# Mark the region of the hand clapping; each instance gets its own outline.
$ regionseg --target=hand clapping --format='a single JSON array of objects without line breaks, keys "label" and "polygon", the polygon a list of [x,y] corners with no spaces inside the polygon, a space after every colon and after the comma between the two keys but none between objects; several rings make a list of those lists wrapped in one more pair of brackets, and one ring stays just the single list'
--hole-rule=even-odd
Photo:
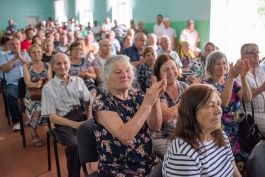
[{"label": "hand clapping", "polygon": [[239,72],[240,74],[243,68],[243,61],[239,60],[239,62],[238,60],[234,66],[232,61],[230,65],[229,76],[231,78],[236,78],[239,74]]},{"label": "hand clapping", "polygon": [[166,79],[166,75],[164,75],[161,80],[161,81],[156,82],[158,81],[157,80],[155,76],[152,77],[152,85],[148,90],[147,88],[146,94],[144,100],[145,103],[146,101],[146,104],[153,106],[157,100],[166,90],[167,84]]}]

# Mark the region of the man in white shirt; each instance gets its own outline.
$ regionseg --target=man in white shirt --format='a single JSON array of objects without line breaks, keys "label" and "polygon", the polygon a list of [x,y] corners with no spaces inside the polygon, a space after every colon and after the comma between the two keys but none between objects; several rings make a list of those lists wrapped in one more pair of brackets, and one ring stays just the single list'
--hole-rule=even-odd
[{"label": "man in white shirt", "polygon": [[191,20],[188,20],[187,24],[187,28],[182,30],[180,37],[180,41],[187,41],[189,43],[190,47],[191,50],[195,53],[199,53],[201,50],[197,47],[200,41],[200,37],[198,31],[194,29],[194,24],[195,24],[193,20],[189,19]]},{"label": "man in white shirt", "polygon": [[[259,49],[257,45],[253,43],[246,43],[248,44],[244,44],[241,48],[241,60],[243,60],[248,59],[250,67],[245,79],[247,79],[250,88],[252,92],[252,100],[254,108],[255,115],[254,118],[262,135],[265,136],[265,74],[261,66],[259,66]],[[247,113],[251,114],[252,111],[251,106],[251,102],[245,102],[246,109]],[[236,80],[241,84],[241,79],[239,75]],[[242,104],[239,111],[239,113],[244,112],[242,106]]]},{"label": "man in white shirt", "polygon": [[72,18],[69,20],[69,24],[67,26],[67,31],[70,31],[68,30],[72,31],[73,34],[75,31],[75,20],[76,19]]},{"label": "man in white shirt", "polygon": [[158,16],[157,14],[157,24],[154,25],[153,30],[154,34],[158,37],[156,38],[160,38],[160,31],[164,28],[164,24],[162,23],[163,19],[163,17],[160,13]]},{"label": "man in white shirt", "polygon": [[108,34],[111,30],[112,27],[110,22],[110,18],[108,16],[105,20],[105,22],[102,26],[101,31],[101,38],[104,39],[106,38],[106,34]]},{"label": "man in white shirt", "polygon": [[160,32],[160,36],[165,35],[169,37],[171,44],[171,49],[175,51],[178,51],[178,45],[177,34],[175,30],[176,29],[171,28],[170,25],[170,20],[169,18],[165,18],[163,21],[164,25],[164,27]]},{"label": "man in white shirt", "polygon": [[102,38],[100,36],[101,32],[101,28],[102,27],[98,26],[98,22],[96,21],[94,21],[94,25],[95,26],[91,27],[91,31],[92,31],[96,40],[98,41]]}]

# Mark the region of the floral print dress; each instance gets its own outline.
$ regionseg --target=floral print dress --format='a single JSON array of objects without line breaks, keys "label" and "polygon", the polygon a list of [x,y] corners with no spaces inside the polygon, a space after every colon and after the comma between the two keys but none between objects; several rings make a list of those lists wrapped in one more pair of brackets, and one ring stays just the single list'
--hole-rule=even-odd
[{"label": "floral print dress", "polygon": [[[229,139],[234,157],[235,157],[235,162],[240,172],[243,176],[245,176],[246,170],[246,164],[249,157],[249,156],[241,147],[239,143],[239,137],[238,133],[239,127],[239,122],[238,111],[240,107],[240,101],[237,95],[237,92],[241,90],[242,88],[240,84],[236,81],[234,81],[233,89],[232,90],[231,99],[228,107],[222,107],[223,115],[221,121],[222,119],[222,128],[223,130],[227,135]],[[204,80],[203,83],[210,84],[214,86],[218,91],[220,93],[222,93],[224,89],[225,85],[217,84],[219,83],[214,83],[210,77],[208,80]],[[226,81],[229,75],[224,75]]]},{"label": "floral print dress", "polygon": [[[26,106],[25,114],[27,118],[27,120],[25,123],[26,125],[31,127],[34,128],[39,127],[37,126],[45,123],[45,119],[42,119],[41,112],[41,101],[35,101],[31,100],[29,95],[28,92],[26,92],[24,100],[25,108]],[[27,66],[31,77],[31,81],[35,81],[37,79],[42,78],[46,79],[46,83],[47,82],[48,76],[47,77],[48,66],[47,64],[43,62],[44,68],[40,73],[35,72],[32,68],[32,63],[30,62],[31,63],[27,63]]]},{"label": "floral print dress", "polygon": [[[118,176],[123,177],[144,176],[148,176],[153,166],[157,164],[160,160],[153,152],[152,147],[152,142],[150,136],[150,130],[145,122],[143,126],[131,142],[127,145],[124,144],[110,133],[106,128],[101,125],[97,123],[97,120],[95,116],[94,121],[94,130],[96,138],[98,154],[99,163],[98,164],[98,176]],[[142,103],[144,97],[144,93],[140,89],[136,88],[130,91],[127,100],[122,100],[110,94],[107,95],[102,93],[96,97],[93,106],[93,113],[103,110],[108,111],[112,111],[117,112],[124,124],[125,123],[131,120],[138,110]]]}]

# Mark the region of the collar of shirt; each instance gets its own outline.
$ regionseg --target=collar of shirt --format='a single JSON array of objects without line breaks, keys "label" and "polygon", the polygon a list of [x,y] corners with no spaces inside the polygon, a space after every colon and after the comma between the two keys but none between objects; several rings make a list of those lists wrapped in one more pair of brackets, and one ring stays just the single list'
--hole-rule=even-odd
[{"label": "collar of shirt", "polygon": [[[64,81],[55,75],[54,78],[54,80],[57,85],[61,85],[62,83],[66,83]],[[72,83],[73,80],[72,76],[69,75],[69,81],[71,81]]]}]

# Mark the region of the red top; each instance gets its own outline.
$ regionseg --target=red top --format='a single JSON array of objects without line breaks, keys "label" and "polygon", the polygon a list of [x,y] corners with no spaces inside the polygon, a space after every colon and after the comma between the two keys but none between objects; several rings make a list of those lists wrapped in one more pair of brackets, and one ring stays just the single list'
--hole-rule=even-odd
[{"label": "red top", "polygon": [[32,44],[33,43],[26,41],[28,40],[25,40],[21,42],[21,50],[25,49],[27,52],[28,50]]}]

